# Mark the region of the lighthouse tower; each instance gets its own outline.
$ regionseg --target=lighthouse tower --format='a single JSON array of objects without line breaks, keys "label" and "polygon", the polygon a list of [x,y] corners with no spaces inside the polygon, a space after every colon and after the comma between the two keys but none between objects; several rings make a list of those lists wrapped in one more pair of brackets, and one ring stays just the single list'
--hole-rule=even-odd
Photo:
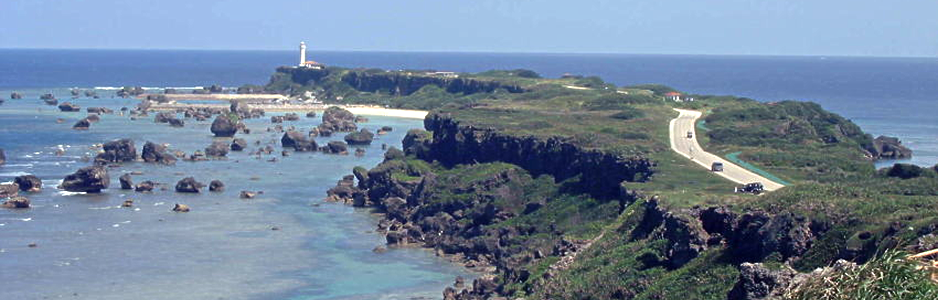
[{"label": "lighthouse tower", "polygon": [[307,47],[305,43],[306,42],[301,42],[300,45],[300,57],[299,66],[304,66],[307,61],[306,60],[306,51]]}]

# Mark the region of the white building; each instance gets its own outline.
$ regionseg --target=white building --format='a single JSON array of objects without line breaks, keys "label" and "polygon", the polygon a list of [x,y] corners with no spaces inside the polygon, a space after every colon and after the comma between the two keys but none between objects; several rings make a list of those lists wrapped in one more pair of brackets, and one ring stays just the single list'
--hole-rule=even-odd
[{"label": "white building", "polygon": [[323,69],[325,66],[317,62],[311,60],[307,61],[306,58],[306,51],[307,47],[305,42],[300,42],[300,61],[298,67],[303,68],[319,69]]}]

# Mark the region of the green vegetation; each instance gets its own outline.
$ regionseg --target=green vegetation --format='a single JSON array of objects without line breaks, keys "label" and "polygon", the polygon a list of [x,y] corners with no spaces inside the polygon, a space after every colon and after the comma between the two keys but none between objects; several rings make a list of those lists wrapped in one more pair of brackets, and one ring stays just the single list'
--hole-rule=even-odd
[{"label": "green vegetation", "polygon": [[[920,237],[938,233],[938,171],[904,164],[877,172],[864,151],[872,139],[853,123],[812,103],[789,101],[766,103],[730,96],[693,95],[698,101],[682,103],[664,100],[663,94],[677,90],[663,85],[635,85],[619,88],[596,77],[544,78],[528,70],[491,71],[475,74],[459,74],[459,79],[434,77],[423,71],[352,70],[329,67],[326,72],[304,74],[281,69],[264,89],[298,95],[309,91],[328,102],[371,104],[393,107],[431,110],[472,128],[491,130],[521,140],[555,138],[584,150],[616,154],[622,159],[648,159],[655,163],[649,180],[622,181],[620,199],[597,199],[564,187],[582,178],[574,177],[558,182],[549,175],[533,176],[520,166],[499,162],[447,166],[410,157],[385,162],[372,171],[391,170],[391,179],[415,185],[432,172],[436,183],[426,193],[426,205],[435,207],[465,203],[490,203],[506,217],[481,229],[522,230],[526,233],[498,240],[505,253],[539,253],[510,261],[514,272],[499,274],[500,292],[510,298],[541,299],[724,299],[739,277],[739,258],[734,256],[730,238],[701,231],[700,210],[717,206],[737,216],[756,212],[774,216],[790,214],[792,222],[774,226],[807,230],[806,250],[791,257],[776,248],[758,259],[770,265],[789,264],[803,273],[845,258],[869,264],[828,277],[836,280],[806,283],[801,291],[787,295],[791,299],[816,299],[817,293],[843,288],[849,291],[822,299],[860,298],[859,289],[889,299],[885,291],[911,291],[896,299],[931,299],[912,297],[925,292],[936,293],[905,264],[897,263],[889,249],[915,247]],[[670,151],[668,122],[678,115],[672,108],[696,109],[705,112],[696,137],[704,148],[718,155],[734,157],[789,184],[786,188],[759,196],[734,192],[735,184]],[[677,236],[700,234],[701,251],[679,264],[669,265]],[[686,222],[686,226],[645,228],[650,218],[646,203],[652,196],[669,217]],[[564,254],[553,250],[564,243],[593,244],[562,267]],[[882,280],[863,277],[873,273],[884,274]],[[484,214],[476,208],[463,214]]]},{"label": "green vegetation", "polygon": [[931,281],[927,272],[920,270],[922,264],[906,259],[906,254],[900,251],[887,251],[864,264],[859,266],[847,265],[828,269],[818,274],[814,274],[784,295],[783,299],[802,300],[853,300],[894,299],[898,300],[927,299],[934,299],[938,293],[938,283]]}]

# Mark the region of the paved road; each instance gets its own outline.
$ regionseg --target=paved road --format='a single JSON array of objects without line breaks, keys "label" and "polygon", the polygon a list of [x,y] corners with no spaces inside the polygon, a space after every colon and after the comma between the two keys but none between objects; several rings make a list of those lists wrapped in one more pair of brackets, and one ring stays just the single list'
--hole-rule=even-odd
[{"label": "paved road", "polygon": [[[725,169],[721,172],[712,172],[718,175],[740,184],[756,182],[762,183],[766,191],[773,191],[785,186],[777,183],[730,162],[716,155],[703,151],[697,141],[695,127],[696,120],[700,117],[702,113],[698,111],[675,109],[681,114],[670,122],[669,128],[670,132],[670,142],[672,150],[690,159],[705,168],[709,170],[713,162],[722,162]],[[693,132],[693,138],[687,138],[687,132]]]}]

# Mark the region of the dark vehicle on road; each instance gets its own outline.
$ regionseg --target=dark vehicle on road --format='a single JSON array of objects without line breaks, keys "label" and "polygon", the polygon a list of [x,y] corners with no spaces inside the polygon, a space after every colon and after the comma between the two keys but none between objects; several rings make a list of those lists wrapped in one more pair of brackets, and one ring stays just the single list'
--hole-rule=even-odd
[{"label": "dark vehicle on road", "polygon": [[715,172],[719,172],[723,171],[723,163],[721,162],[713,162],[711,166],[711,171]]},{"label": "dark vehicle on road", "polygon": [[757,195],[762,193],[763,191],[764,193],[764,187],[762,183],[758,182],[752,182],[754,183],[749,183],[741,187],[737,187],[735,188],[735,192],[740,193],[752,193]]}]

